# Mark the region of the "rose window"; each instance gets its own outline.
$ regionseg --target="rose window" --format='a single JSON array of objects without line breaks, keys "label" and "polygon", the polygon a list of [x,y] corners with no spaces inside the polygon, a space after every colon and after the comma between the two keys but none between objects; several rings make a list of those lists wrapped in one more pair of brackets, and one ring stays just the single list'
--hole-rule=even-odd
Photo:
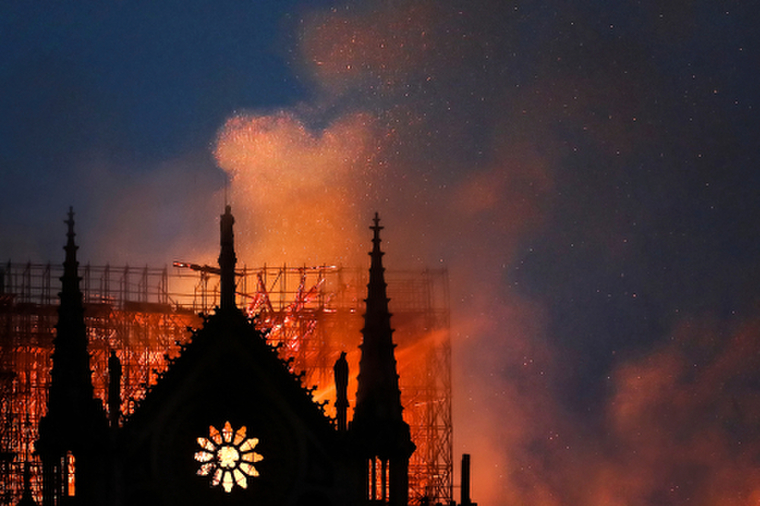
[{"label": "rose window", "polygon": [[221,432],[213,426],[209,426],[209,438],[199,437],[197,441],[202,450],[195,453],[194,457],[201,465],[197,473],[201,476],[211,476],[211,486],[221,486],[228,493],[237,485],[244,489],[248,487],[248,477],[257,477],[259,473],[254,466],[254,463],[261,461],[264,457],[253,450],[259,442],[258,438],[246,438],[246,427],[242,426],[235,432],[229,422],[226,422]]}]

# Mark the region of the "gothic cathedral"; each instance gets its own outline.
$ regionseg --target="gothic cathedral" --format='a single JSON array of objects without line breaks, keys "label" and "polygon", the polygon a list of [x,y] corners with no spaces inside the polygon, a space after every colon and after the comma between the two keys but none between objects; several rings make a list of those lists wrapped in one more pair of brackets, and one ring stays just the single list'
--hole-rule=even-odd
[{"label": "gothic cathedral", "polygon": [[220,304],[193,336],[128,418],[120,416],[120,362],[114,353],[109,361],[110,386],[107,410],[94,395],[75,242],[73,213],[69,211],[67,241],[47,413],[40,422],[36,450],[43,464],[43,506],[141,506],[198,505],[317,506],[408,505],[408,460],[415,449],[402,409],[382,259],[379,218],[374,217],[371,260],[354,415],[348,422],[348,366],[343,353],[335,365],[336,419],[327,416],[278,354],[235,303],[235,260],[233,220],[229,205],[221,217]]}]

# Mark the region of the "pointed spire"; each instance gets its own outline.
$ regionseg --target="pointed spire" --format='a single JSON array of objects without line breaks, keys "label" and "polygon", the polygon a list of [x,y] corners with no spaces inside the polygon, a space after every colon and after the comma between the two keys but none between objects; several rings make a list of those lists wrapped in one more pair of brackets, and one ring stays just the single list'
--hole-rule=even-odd
[{"label": "pointed spire", "polygon": [[75,242],[74,221],[74,212],[70,206],[67,219],[64,223],[68,226],[65,250],[64,272],[61,278],[62,289],[59,295],[58,322],[56,326],[57,334],[54,341],[53,366],[51,373],[51,387],[49,399],[49,412],[53,414],[60,410],[74,413],[76,404],[80,407],[93,399],[93,389],[89,363],[88,344],[84,319],[83,297],[80,288],[81,279],[78,274],[77,247]]},{"label": "pointed spire", "polygon": [[63,493],[58,484],[65,472],[62,466],[63,458],[69,453],[79,459],[88,448],[97,448],[101,443],[108,422],[101,402],[94,395],[89,358],[87,332],[84,319],[83,297],[79,287],[78,262],[76,257],[77,247],[74,240],[74,213],[70,207],[66,223],[68,227],[65,251],[64,272],[61,278],[62,288],[59,294],[60,302],[52,355],[47,411],[39,425],[39,438],[35,446],[47,471],[43,475],[43,505],[48,506],[56,505],[57,497]]},{"label": "pointed spire", "polygon": [[231,213],[231,206],[226,205],[225,210],[225,214],[221,215],[220,228],[220,243],[221,249],[219,259],[219,264],[221,273],[220,304],[220,310],[231,309],[236,307],[235,298],[235,266],[237,261],[234,249],[234,234],[233,232],[234,218]]},{"label": "pointed spire", "polygon": [[78,246],[76,246],[74,238],[77,235],[74,231],[74,224],[75,226],[73,207],[70,206],[68,214],[68,219],[63,222],[68,226],[67,235],[67,243],[65,247],[66,255],[65,265],[72,261],[78,265],[76,261],[76,251],[78,250]]},{"label": "pointed spire", "polygon": [[378,326],[383,326],[381,333],[389,338],[392,332],[390,328],[390,314],[388,310],[388,304],[389,300],[386,295],[386,291],[387,285],[384,279],[384,274],[385,270],[382,264],[382,259],[384,255],[380,247],[380,232],[384,227],[379,225],[380,219],[376,211],[373,221],[373,226],[369,228],[373,231],[373,248],[371,252],[370,280],[368,285],[367,310],[365,317],[365,322],[375,328]]},{"label": "pointed spire", "polygon": [[[365,324],[362,330],[361,358],[359,368],[357,397],[353,425],[360,431],[366,430],[368,434],[381,427],[386,429],[376,431],[375,434],[384,433],[390,435],[388,429],[393,426],[397,426],[401,432],[408,431],[408,426],[403,422],[396,360],[394,354],[395,345],[392,339],[393,330],[390,323],[391,315],[388,310],[388,302],[382,257],[380,231],[384,228],[379,225],[379,216],[375,212],[374,225],[370,228],[373,232],[370,273],[366,303]],[[389,451],[392,441],[376,441],[375,450],[385,447],[384,451]]]},{"label": "pointed spire", "polygon": [[70,206],[68,214],[68,219],[63,222],[68,226],[67,235],[67,242],[64,248],[65,252],[64,269],[64,273],[61,279],[62,283],[62,288],[61,297],[67,296],[67,302],[81,305],[82,298],[79,286],[80,279],[78,275],[78,263],[76,255],[79,247],[75,244],[74,219],[74,215],[73,208]]},{"label": "pointed spire", "polygon": [[353,448],[365,469],[371,470],[364,484],[369,492],[368,499],[396,506],[406,506],[408,502],[408,461],[415,448],[411,438],[409,425],[403,420],[401,399],[390,317],[381,248],[379,217],[375,212],[373,231],[373,242],[367,300],[359,369],[357,394],[353,420],[349,429]]}]

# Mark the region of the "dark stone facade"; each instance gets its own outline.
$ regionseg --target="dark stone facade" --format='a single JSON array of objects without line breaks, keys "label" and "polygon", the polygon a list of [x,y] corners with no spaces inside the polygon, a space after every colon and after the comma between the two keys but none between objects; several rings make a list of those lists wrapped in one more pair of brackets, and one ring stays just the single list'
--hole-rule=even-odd
[{"label": "dark stone facade", "polygon": [[[41,421],[37,450],[43,463],[43,506],[111,505],[115,506],[184,505],[341,505],[388,504],[403,506],[408,502],[408,460],[414,449],[407,424],[403,421],[380,250],[379,219],[375,217],[372,258],[355,418],[349,423],[340,419],[346,408],[340,405],[338,421],[328,417],[253,323],[235,306],[235,258],[231,211],[228,206],[221,218],[221,305],[205,321],[128,418],[119,424],[114,412],[108,418],[102,405],[93,395],[74,242],[73,213],[69,213],[66,261],[47,415]],[[121,371],[115,354],[108,366],[115,378]],[[74,472],[76,488],[67,488],[68,474]],[[118,379],[109,390],[111,396],[118,394]],[[335,368],[345,377],[344,360]],[[345,378],[339,378],[338,390],[345,390]],[[111,410],[120,404],[109,399]]]}]

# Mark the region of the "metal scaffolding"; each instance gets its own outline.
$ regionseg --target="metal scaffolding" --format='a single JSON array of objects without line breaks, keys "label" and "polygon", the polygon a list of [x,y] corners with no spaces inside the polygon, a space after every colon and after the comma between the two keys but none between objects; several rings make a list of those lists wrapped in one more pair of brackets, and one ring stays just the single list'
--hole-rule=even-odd
[{"label": "metal scaffolding", "polygon": [[[95,391],[107,407],[108,357],[114,350],[122,362],[122,413],[128,415],[189,338],[188,328],[200,327],[199,313],[210,313],[219,300],[219,281],[210,268],[177,263],[173,269],[80,266]],[[342,350],[347,352],[352,369],[349,392],[355,391],[367,275],[366,270],[327,266],[312,267],[267,266],[238,271],[237,302],[267,334],[294,371],[302,371],[305,385],[313,386],[315,401],[327,401],[326,412],[334,416],[335,394],[331,368]],[[417,448],[410,463],[410,497],[413,504],[449,503],[453,498],[451,398],[451,354],[449,328],[448,276],[446,270],[390,271],[386,272],[405,415]],[[57,294],[62,266],[8,263],[0,267],[0,490],[0,504],[15,504],[21,498],[24,462],[31,465],[33,491],[39,493],[38,458],[32,453],[39,420],[45,414],[54,328],[57,321]]]}]

